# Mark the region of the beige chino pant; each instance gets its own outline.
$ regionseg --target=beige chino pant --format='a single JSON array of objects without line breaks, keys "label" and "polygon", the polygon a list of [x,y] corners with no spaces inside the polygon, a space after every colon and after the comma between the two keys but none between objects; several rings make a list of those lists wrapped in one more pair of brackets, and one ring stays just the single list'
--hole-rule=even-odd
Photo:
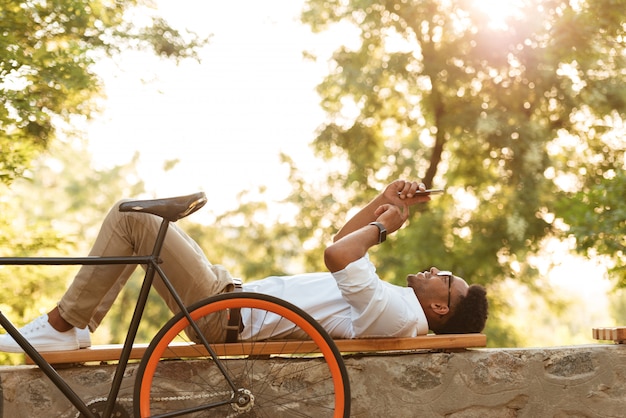
[{"label": "beige chino pant", "polygon": [[[232,278],[224,268],[210,263],[198,245],[176,225],[171,223],[160,255],[163,260],[161,267],[186,306],[213,295],[233,290]],[[135,265],[95,265],[81,267],[67,291],[61,299],[58,305],[62,317],[71,324],[80,328],[87,326],[93,331],[97,328],[125,284],[136,267]],[[150,214],[131,212],[118,212],[119,201],[110,211],[105,218],[89,256],[116,256],[151,255],[162,218]],[[213,341],[223,341],[225,337],[225,319],[222,314],[220,318],[212,318],[200,326],[207,338]],[[160,278],[156,274],[153,285],[173,313],[180,312],[174,300]]]}]

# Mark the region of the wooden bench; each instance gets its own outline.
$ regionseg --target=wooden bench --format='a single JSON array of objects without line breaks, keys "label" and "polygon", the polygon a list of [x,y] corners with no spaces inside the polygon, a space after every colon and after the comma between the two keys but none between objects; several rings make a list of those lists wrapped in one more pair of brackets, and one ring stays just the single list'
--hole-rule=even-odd
[{"label": "wooden bench", "polygon": [[611,327],[607,328],[592,328],[593,338],[597,340],[609,340],[614,342],[617,344],[626,344],[626,327]]},{"label": "wooden bench", "polygon": [[[357,353],[432,350],[459,350],[486,346],[486,334],[460,334],[438,335],[429,335],[410,338],[387,338],[334,340],[338,348],[342,353]],[[260,343],[237,343],[217,345],[216,350],[219,355],[266,355],[280,353],[308,353],[315,352],[317,347],[311,342],[303,341],[273,341]],[[122,345],[97,345],[86,349],[40,353],[44,358],[52,364],[99,362],[117,361],[121,355]],[[199,345],[181,343],[170,345],[166,358],[187,357],[198,356]],[[135,344],[132,349],[130,359],[135,360],[141,359],[147,348],[148,344]],[[33,364],[32,360],[26,355],[26,364]],[[201,352],[207,352],[202,348]]]}]

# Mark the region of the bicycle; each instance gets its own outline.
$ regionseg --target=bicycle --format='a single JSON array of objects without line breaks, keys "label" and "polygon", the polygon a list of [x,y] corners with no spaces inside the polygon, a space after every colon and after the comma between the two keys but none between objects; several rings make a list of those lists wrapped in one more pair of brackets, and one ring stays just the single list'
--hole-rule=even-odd
[{"label": "bicycle", "polygon": [[[162,280],[180,309],[162,328],[151,341],[137,369],[133,397],[133,413],[135,417],[218,416],[271,416],[275,417],[314,416],[348,417],[350,412],[350,385],[342,356],[328,333],[308,314],[292,304],[271,296],[248,292],[233,292],[212,296],[186,308],[161,266],[160,253],[170,224],[199,210],[207,201],[203,192],[190,195],[161,199],[128,201],[120,204],[119,210],[142,212],[162,218],[151,255],[111,257],[0,257],[0,265],[75,265],[140,264],[145,266],[145,274],[107,398],[85,403],[45,359],[20,333],[1,311],[0,324],[78,411],[77,417],[94,418],[125,417],[128,413],[118,398],[133,346],[155,275]],[[220,315],[225,318],[248,318],[254,324],[272,324],[272,339],[246,340],[224,343],[210,342],[201,330],[201,323],[210,315]],[[237,334],[250,324],[230,319],[225,327]],[[193,335],[197,341],[190,341],[188,335]]]}]

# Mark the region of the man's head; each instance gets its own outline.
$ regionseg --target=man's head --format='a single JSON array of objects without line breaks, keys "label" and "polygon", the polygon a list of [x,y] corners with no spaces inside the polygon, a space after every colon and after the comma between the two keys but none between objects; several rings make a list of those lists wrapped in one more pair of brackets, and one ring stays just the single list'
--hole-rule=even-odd
[{"label": "man's head", "polygon": [[484,328],[487,317],[488,307],[485,288],[479,285],[468,285],[465,280],[448,272],[443,272],[434,267],[429,270],[407,276],[407,283],[414,291],[426,315],[431,330],[438,334],[465,333],[472,333],[481,332]]}]

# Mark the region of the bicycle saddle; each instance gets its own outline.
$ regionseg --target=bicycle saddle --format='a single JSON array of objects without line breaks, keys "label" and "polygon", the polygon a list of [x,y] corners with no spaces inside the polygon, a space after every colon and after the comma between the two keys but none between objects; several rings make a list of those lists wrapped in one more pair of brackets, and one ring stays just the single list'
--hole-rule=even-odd
[{"label": "bicycle saddle", "polygon": [[191,214],[203,207],[207,201],[206,195],[203,191],[189,195],[162,199],[140,200],[129,201],[121,203],[119,207],[119,212],[144,212],[159,216],[169,221],[174,222]]}]

